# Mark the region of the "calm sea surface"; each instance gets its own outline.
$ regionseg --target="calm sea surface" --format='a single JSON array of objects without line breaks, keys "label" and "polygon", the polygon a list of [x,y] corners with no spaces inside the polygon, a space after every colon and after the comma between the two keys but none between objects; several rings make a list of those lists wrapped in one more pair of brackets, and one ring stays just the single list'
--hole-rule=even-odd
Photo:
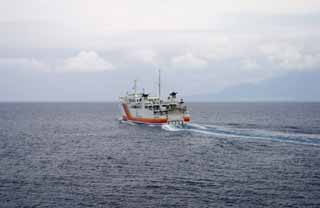
[{"label": "calm sea surface", "polygon": [[1,103],[0,108],[0,207],[230,207],[320,207],[320,103],[191,103],[192,124],[184,128],[162,127],[129,124],[119,122],[118,104],[114,103]]}]

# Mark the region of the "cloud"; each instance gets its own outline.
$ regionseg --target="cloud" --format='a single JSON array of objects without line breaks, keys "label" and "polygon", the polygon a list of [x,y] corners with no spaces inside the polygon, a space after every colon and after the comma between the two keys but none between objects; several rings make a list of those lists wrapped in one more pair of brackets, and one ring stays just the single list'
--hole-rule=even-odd
[{"label": "cloud", "polygon": [[307,51],[304,51],[303,48],[290,44],[272,43],[270,44],[263,45],[259,48],[264,57],[265,55],[268,61],[269,61],[276,66],[283,68],[281,69],[296,70],[301,70],[312,69],[320,66],[320,53]]},{"label": "cloud", "polygon": [[8,57],[10,58],[0,58],[0,69],[12,69],[25,70],[23,69],[33,70],[46,71],[50,70],[50,66],[34,58]]},{"label": "cloud", "polygon": [[241,65],[244,69],[249,70],[256,70],[261,68],[261,67],[257,62],[256,60],[252,59],[244,59],[241,63]]},{"label": "cloud", "polygon": [[187,53],[184,55],[173,57],[171,62],[173,67],[173,68],[190,69],[199,69],[204,68],[208,66],[208,64],[206,60],[199,57],[195,56],[191,53]]},{"label": "cloud", "polygon": [[110,63],[101,57],[100,55],[93,51],[80,51],[76,56],[65,59],[63,64],[62,69],[68,71],[105,71],[114,69],[114,66]]},{"label": "cloud", "polygon": [[289,14],[296,13],[315,12],[319,11],[320,5],[319,0],[310,0],[306,1],[300,0],[277,0],[276,8],[274,1],[248,0],[237,1],[231,0],[220,1],[218,0],[203,0],[200,5],[197,1],[184,1],[180,0],[162,1],[155,1],[141,0],[137,2],[128,0],[116,1],[117,0],[99,1],[94,1],[88,6],[88,0],[67,1],[61,0],[51,1],[45,0],[41,1],[37,0],[31,0],[22,2],[18,0],[13,0],[9,1],[2,1],[0,12],[0,21],[13,20],[38,20],[45,21],[52,20],[69,23],[69,25],[86,26],[81,29],[84,30],[94,29],[92,30],[116,29],[172,29],[176,28],[185,29],[203,29],[212,26],[213,22],[221,23],[221,19],[218,19],[213,15],[233,13],[246,13]]},{"label": "cloud", "polygon": [[148,64],[157,64],[157,61],[158,55],[155,51],[148,49],[141,49],[139,50],[135,50],[129,54],[129,57],[130,61],[135,60],[133,61],[137,61],[141,63]]}]

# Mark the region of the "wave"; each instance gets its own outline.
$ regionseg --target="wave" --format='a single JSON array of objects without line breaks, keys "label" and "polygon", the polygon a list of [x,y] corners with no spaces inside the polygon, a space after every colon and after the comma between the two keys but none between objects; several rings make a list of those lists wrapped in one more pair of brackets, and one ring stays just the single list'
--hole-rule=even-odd
[{"label": "wave", "polygon": [[168,124],[164,124],[166,125],[162,125],[161,128],[164,130],[174,132],[179,131],[183,131],[187,129],[181,128],[181,127]]},{"label": "wave", "polygon": [[126,124],[136,126],[137,124],[133,122],[123,120],[122,118],[119,118],[118,121],[120,124]]},{"label": "wave", "polygon": [[283,142],[303,144],[316,145],[320,145],[320,135],[316,134],[307,134],[295,133],[279,132],[268,130],[248,128],[248,129],[226,126],[210,125],[191,123],[184,126],[176,126],[167,124],[162,126],[163,130],[172,132],[183,131],[194,132],[192,133],[202,134],[219,138],[246,139],[266,140],[270,140],[279,142]]}]

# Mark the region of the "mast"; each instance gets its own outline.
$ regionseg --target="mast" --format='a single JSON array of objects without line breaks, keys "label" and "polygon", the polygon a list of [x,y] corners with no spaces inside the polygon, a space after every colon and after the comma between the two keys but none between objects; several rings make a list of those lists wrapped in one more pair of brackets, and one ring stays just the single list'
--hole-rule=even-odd
[{"label": "mast", "polygon": [[159,68],[158,70],[159,75],[158,80],[158,93],[160,100],[161,98],[161,71]]},{"label": "mast", "polygon": [[137,93],[137,80],[134,80],[134,86],[133,87],[135,96]]}]

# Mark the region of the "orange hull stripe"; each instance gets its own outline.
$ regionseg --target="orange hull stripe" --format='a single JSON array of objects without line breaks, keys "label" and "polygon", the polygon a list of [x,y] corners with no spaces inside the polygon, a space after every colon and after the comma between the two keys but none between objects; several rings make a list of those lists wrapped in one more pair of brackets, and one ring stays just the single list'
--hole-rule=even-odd
[{"label": "orange hull stripe", "polygon": [[167,119],[163,119],[159,118],[160,119],[154,118],[134,118],[130,120],[139,122],[148,123],[167,123]]}]

